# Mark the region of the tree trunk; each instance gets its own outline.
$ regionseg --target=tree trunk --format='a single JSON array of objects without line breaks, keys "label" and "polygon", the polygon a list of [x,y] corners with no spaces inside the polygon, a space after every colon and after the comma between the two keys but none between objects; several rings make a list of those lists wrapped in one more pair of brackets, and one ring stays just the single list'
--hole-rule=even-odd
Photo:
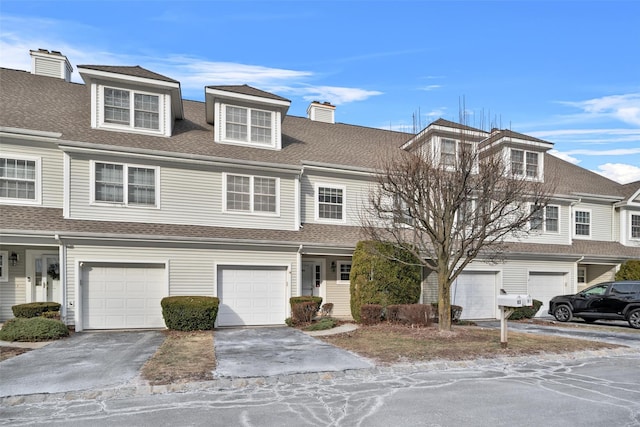
[{"label": "tree trunk", "polygon": [[447,275],[443,274],[439,271],[438,278],[438,286],[439,290],[438,303],[438,311],[439,331],[451,331],[451,309],[450,286]]}]

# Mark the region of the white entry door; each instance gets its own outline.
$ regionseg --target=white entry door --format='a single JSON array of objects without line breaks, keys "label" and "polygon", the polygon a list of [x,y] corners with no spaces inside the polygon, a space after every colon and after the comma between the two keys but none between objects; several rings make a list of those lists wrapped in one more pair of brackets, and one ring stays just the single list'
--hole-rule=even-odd
[{"label": "white entry door", "polygon": [[31,284],[31,290],[32,300],[38,302],[45,302],[49,301],[61,303],[60,270],[58,254],[33,254],[33,265],[30,265],[28,271],[28,280]]},{"label": "white entry door", "polygon": [[565,281],[566,273],[558,272],[531,272],[529,275],[528,294],[534,299],[541,301],[543,304],[535,316],[537,317],[544,316],[549,316],[548,312],[549,300],[555,296],[566,294],[565,289]]},{"label": "white entry door", "polygon": [[219,266],[217,276],[217,287],[220,304],[217,319],[218,326],[271,325],[284,324],[286,316],[286,309],[287,269],[283,267],[251,266]]},{"label": "white entry door", "polygon": [[494,272],[462,272],[451,286],[451,303],[463,307],[462,312],[461,319],[495,319],[497,307],[496,302],[496,280],[497,274]]},{"label": "white entry door", "polygon": [[312,262],[302,262],[302,296],[320,296],[321,286],[322,282],[321,265],[320,263]]}]

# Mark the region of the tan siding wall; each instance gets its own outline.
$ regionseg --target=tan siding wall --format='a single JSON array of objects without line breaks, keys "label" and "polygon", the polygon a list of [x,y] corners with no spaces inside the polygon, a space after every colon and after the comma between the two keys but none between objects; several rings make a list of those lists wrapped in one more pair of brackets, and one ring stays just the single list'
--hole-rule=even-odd
[{"label": "tan siding wall", "polygon": [[587,282],[577,290],[581,290],[592,285],[608,281],[615,280],[616,266],[612,265],[599,265],[594,264],[590,265],[586,265],[586,272]]},{"label": "tan siding wall", "polygon": [[305,174],[301,180],[301,222],[311,223],[316,222],[315,217],[315,199],[316,201],[315,188],[315,184],[325,184],[329,186],[341,186],[346,187],[346,223],[343,225],[356,226],[361,225],[361,221],[362,207],[367,205],[370,190],[373,188],[373,183],[368,177],[360,177],[350,176],[347,178],[312,172]]},{"label": "tan siding wall", "polygon": [[[90,158],[75,156],[71,162],[71,203],[70,216],[75,219],[91,219],[100,218],[105,220],[120,221],[148,222],[270,229],[295,229],[295,178],[291,175],[257,172],[253,175],[279,178],[280,186],[280,216],[273,216],[223,212],[222,200],[223,172],[252,175],[243,170],[223,169],[206,166],[196,165],[181,167],[164,164],[160,165],[160,209],[113,206],[98,204],[91,205],[90,170]],[[126,163],[120,158],[103,158],[99,161]],[[149,166],[157,165],[140,161],[133,161],[129,163]]]},{"label": "tan siding wall", "polygon": [[30,143],[23,141],[18,144],[11,143],[3,138],[0,142],[0,152],[2,156],[10,158],[24,156],[39,158],[41,159],[41,181],[42,206],[47,207],[62,208],[63,204],[63,153],[57,147],[53,147],[49,144],[45,145],[40,143]]},{"label": "tan siding wall", "polygon": [[7,251],[9,254],[14,252],[19,256],[19,261],[16,266],[12,266],[7,260],[8,276],[8,282],[0,282],[0,321],[5,321],[14,317],[11,307],[17,304],[22,304],[26,302],[25,255],[26,247],[0,246],[0,251]]},{"label": "tan siding wall", "polygon": [[340,258],[328,257],[326,263],[327,267],[326,276],[326,300],[322,303],[333,303],[334,306],[332,315],[336,317],[351,319],[350,298],[350,284],[346,283],[337,283],[337,272],[332,272],[330,266],[332,262],[343,261],[350,261],[350,258]]},{"label": "tan siding wall", "polygon": [[[78,305],[78,296],[75,291],[76,279],[76,265],[80,261],[127,262],[146,262],[163,263],[169,260],[169,295],[195,295],[214,296],[217,292],[215,288],[215,265],[233,264],[256,265],[280,265],[287,266],[291,272],[287,293],[287,298],[293,294],[297,288],[296,252],[281,252],[270,250],[238,250],[214,249],[170,248],[122,247],[107,247],[74,245],[67,252],[68,300],[74,300],[74,307]],[[69,308],[68,317],[72,324],[75,313],[73,308]]]}]

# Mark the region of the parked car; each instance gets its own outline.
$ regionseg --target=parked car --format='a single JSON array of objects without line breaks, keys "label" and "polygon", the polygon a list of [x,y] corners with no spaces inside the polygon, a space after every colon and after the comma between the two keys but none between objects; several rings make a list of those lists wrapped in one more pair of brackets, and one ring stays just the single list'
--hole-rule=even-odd
[{"label": "parked car", "polygon": [[640,281],[616,281],[601,283],[587,288],[577,294],[557,296],[550,300],[548,313],[552,315],[560,322],[566,322],[575,317],[581,317],[587,324],[601,319],[616,320],[627,320],[632,328],[640,329]]}]

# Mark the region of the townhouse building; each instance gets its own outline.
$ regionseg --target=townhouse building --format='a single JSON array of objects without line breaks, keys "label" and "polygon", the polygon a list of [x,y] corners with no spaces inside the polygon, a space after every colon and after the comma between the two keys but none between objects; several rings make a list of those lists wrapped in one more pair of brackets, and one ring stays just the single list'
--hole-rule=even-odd
[{"label": "townhouse building", "polygon": [[[546,303],[554,295],[570,293],[613,277],[622,261],[640,258],[640,182],[622,185],[548,154],[552,143],[508,130],[485,131],[438,119],[416,135],[336,122],[336,106],[312,101],[305,117],[288,115],[290,100],[246,85],[204,87],[205,102],[182,99],[180,82],[138,66],[77,65],[83,84],[71,82],[72,65],[59,51],[33,50],[31,71],[0,69],[0,322],[12,317],[11,305],[35,301],[60,301],[63,321],[77,330],[164,327],[159,300],[169,295],[203,295],[220,297],[219,326],[285,324],[291,295],[317,295],[334,304],[334,316],[349,317],[349,276],[352,250],[362,237],[360,216],[373,188],[379,159],[401,150],[429,150],[445,159],[459,150],[461,128],[477,147],[502,150],[514,169],[534,179],[558,182],[554,196],[526,239],[512,239],[504,262],[491,264],[476,260],[457,280],[452,289],[452,303],[463,306],[463,318],[497,318],[496,296],[500,290],[528,294]],[[434,275],[425,270],[421,301],[435,301]]]}]

